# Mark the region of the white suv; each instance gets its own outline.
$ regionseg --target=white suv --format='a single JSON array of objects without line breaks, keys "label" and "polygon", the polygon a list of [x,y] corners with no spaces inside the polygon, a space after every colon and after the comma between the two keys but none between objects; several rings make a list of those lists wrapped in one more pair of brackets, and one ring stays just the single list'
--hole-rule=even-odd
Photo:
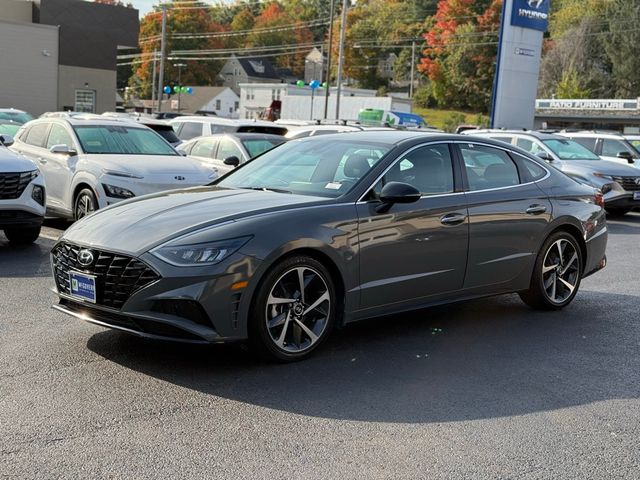
[{"label": "white suv", "polygon": [[0,135],[0,230],[4,230],[5,235],[12,244],[21,244],[32,243],[38,238],[45,213],[45,187],[44,180],[35,164],[31,161],[7,149],[14,141],[9,135]]},{"label": "white suv", "polygon": [[220,133],[257,133],[281,135],[285,135],[288,131],[287,127],[270,122],[255,120],[235,120],[209,116],[183,116],[172,119],[168,123],[172,126],[179,138],[184,141],[197,137]]},{"label": "white suv", "polygon": [[622,135],[614,133],[606,133],[598,132],[583,131],[579,132],[560,132],[559,134],[576,141],[601,157],[602,159],[633,166],[640,169],[640,152],[634,148],[632,144]]},{"label": "white suv", "polygon": [[47,209],[48,214],[65,218],[79,219],[95,210],[132,197],[167,190],[208,184],[218,176],[214,170],[202,166],[199,162],[181,155],[159,135],[147,127],[114,119],[102,118],[98,119],[77,117],[57,118],[48,117],[32,121],[26,124],[18,131],[12,149],[37,163],[45,178],[48,190]]}]

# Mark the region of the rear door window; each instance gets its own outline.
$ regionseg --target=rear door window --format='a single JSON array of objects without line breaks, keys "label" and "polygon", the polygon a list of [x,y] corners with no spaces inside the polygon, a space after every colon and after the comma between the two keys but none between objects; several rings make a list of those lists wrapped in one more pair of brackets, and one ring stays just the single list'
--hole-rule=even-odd
[{"label": "rear door window", "polygon": [[44,146],[45,141],[49,127],[50,123],[41,123],[32,126],[28,132],[26,136],[25,143],[33,146],[40,147]]},{"label": "rear door window", "polygon": [[590,150],[595,153],[596,151],[596,139],[594,138],[582,137],[577,137],[573,138],[569,137],[573,140]]},{"label": "rear door window", "polygon": [[623,152],[635,154],[635,152],[631,152],[625,143],[621,141],[613,139],[603,139],[602,144],[602,156],[616,157],[619,153]]},{"label": "rear door window", "polygon": [[217,144],[217,140],[205,139],[196,142],[192,148],[190,154],[196,156],[210,158],[214,158],[215,152],[215,148]]},{"label": "rear door window", "polygon": [[243,161],[244,157],[241,150],[234,142],[227,138],[220,139],[220,141],[216,158],[222,160],[234,156],[238,158],[241,161]]},{"label": "rear door window", "polygon": [[460,150],[464,160],[470,191],[499,188],[517,185],[520,183],[520,179],[517,166],[507,153],[502,150],[486,146],[471,144],[460,144]]},{"label": "rear door window", "polygon": [[197,122],[184,122],[178,132],[178,137],[183,140],[188,140],[202,135],[202,124]]}]

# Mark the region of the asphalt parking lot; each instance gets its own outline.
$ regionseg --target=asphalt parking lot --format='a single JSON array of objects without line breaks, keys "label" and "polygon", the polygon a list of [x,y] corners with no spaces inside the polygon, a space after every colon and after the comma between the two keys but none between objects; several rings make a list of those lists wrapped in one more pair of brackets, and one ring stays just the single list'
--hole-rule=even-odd
[{"label": "asphalt parking lot", "polygon": [[49,221],[36,245],[20,249],[10,248],[0,233],[0,478],[250,478],[254,479],[325,478],[637,478],[640,470],[640,213],[610,222],[608,268],[584,281],[575,302],[563,312],[541,313],[529,309],[514,295],[467,302],[353,325],[337,333],[313,359],[288,366],[258,362],[238,346],[197,347],[146,341],[90,325],[53,311],[48,252],[65,223]]}]

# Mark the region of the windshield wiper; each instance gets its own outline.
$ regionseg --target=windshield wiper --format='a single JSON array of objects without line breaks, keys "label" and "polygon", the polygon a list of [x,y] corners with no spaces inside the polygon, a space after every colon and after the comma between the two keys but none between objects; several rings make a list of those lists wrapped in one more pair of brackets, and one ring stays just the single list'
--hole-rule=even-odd
[{"label": "windshield wiper", "polygon": [[284,193],[291,194],[294,192],[285,189],[281,189],[269,187],[256,187],[245,186],[241,187],[236,187],[242,189],[246,189],[260,191],[270,191],[278,193]]}]

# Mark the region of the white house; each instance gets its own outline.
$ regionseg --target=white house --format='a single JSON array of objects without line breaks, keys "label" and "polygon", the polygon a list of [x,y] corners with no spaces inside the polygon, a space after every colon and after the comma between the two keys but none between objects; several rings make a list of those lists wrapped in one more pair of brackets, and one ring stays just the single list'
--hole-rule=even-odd
[{"label": "white house", "polygon": [[[185,113],[213,113],[219,117],[228,118],[239,118],[238,113],[240,105],[239,97],[228,87],[193,86],[193,94],[181,93],[179,103],[177,94],[172,94],[170,100],[162,100],[162,111],[169,111]],[[151,102],[151,100],[143,100],[142,103],[147,111],[155,111],[157,108],[157,102]]]}]

